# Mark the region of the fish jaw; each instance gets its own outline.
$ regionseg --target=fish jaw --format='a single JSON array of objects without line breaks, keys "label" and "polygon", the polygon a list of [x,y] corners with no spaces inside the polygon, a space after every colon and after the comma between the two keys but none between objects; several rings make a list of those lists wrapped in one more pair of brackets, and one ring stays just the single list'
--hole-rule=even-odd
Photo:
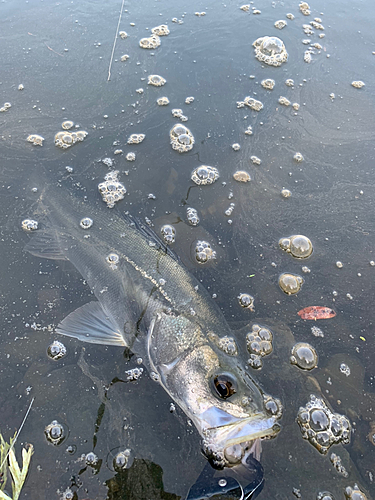
[{"label": "fish jaw", "polygon": [[205,413],[200,417],[195,417],[194,422],[203,439],[202,446],[202,451],[206,457],[214,467],[220,469],[237,465],[241,462],[246,452],[256,440],[263,439],[270,439],[276,436],[280,430],[280,426],[277,422],[281,416],[281,414],[270,416],[263,414],[254,415],[247,418],[237,419],[224,425],[212,426],[205,419]]}]

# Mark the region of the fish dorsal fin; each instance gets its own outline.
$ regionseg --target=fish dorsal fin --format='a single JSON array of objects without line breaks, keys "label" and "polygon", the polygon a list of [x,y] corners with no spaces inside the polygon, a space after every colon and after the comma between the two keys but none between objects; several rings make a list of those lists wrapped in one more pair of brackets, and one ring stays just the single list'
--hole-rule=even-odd
[{"label": "fish dorsal fin", "polygon": [[37,230],[31,239],[26,245],[24,249],[25,250],[33,255],[38,257],[56,260],[67,260],[62,246],[57,237],[56,231],[49,228],[43,229]]},{"label": "fish dorsal fin", "polygon": [[111,319],[105,312],[98,301],[93,301],[80,307],[68,315],[56,328],[56,333],[75,338],[81,341],[97,344],[125,346],[127,345],[121,333]]},{"label": "fish dorsal fin", "polygon": [[147,239],[155,244],[155,246],[157,249],[173,258],[174,260],[179,261],[179,258],[175,252],[164,242],[162,240],[154,231],[154,230],[139,218],[135,217],[128,216],[132,223],[134,223],[135,228]]}]

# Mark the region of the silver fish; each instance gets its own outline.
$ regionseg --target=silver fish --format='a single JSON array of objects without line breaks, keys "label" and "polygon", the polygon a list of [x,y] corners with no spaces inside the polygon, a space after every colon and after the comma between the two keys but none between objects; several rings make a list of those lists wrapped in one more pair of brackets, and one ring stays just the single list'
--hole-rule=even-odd
[{"label": "silver fish", "polygon": [[[184,267],[177,257],[150,229],[131,217],[80,198],[69,189],[44,189],[40,197],[37,212],[40,227],[24,249],[39,257],[70,260],[88,283],[97,300],[84,305],[71,313],[56,327],[56,332],[86,342],[127,347],[142,358],[149,371],[171,397],[194,423],[202,438],[202,450],[213,466],[219,468],[236,466],[247,457],[250,449],[262,438],[269,438],[278,434],[282,407],[280,401],[264,394],[257,383],[252,379],[239,359],[236,342],[221,311],[203,287]],[[83,229],[79,222],[88,216],[93,222],[89,228]]]}]

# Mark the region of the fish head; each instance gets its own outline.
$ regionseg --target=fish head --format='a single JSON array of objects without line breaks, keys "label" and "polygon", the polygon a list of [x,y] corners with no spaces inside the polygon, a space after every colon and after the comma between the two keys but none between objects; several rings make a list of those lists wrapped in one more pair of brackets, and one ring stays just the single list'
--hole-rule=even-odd
[{"label": "fish head", "polygon": [[192,319],[181,316],[159,314],[149,334],[148,351],[152,369],[157,372],[161,384],[174,400],[194,423],[202,438],[202,451],[213,466],[217,468],[232,467],[240,463],[257,440],[275,437],[280,429],[278,422],[282,414],[282,406],[279,400],[263,393],[259,386],[252,378],[243,365],[235,349],[223,348],[222,339],[225,345],[235,340],[228,336],[220,337],[212,332],[205,332],[200,324]]}]

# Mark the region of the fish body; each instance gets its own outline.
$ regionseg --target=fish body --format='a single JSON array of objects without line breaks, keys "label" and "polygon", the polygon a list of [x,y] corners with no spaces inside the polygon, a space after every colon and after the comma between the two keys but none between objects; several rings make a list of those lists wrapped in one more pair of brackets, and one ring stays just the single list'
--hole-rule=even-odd
[{"label": "fish body", "polygon": [[[201,435],[203,452],[214,467],[221,468],[237,465],[248,456],[248,451],[259,438],[270,438],[277,434],[282,410],[280,401],[264,394],[256,382],[252,379],[239,359],[236,342],[221,311],[200,283],[186,270],[177,257],[150,229],[131,217],[107,208],[100,202],[90,203],[75,192],[61,188],[45,189],[40,197],[36,214],[41,223],[25,250],[39,257],[69,260],[86,280],[97,300],[84,305],[71,313],[56,327],[56,332],[91,343],[125,346],[141,356],[150,372],[193,422]],[[93,223],[89,229],[83,229],[79,223],[84,217],[92,219]]]}]

